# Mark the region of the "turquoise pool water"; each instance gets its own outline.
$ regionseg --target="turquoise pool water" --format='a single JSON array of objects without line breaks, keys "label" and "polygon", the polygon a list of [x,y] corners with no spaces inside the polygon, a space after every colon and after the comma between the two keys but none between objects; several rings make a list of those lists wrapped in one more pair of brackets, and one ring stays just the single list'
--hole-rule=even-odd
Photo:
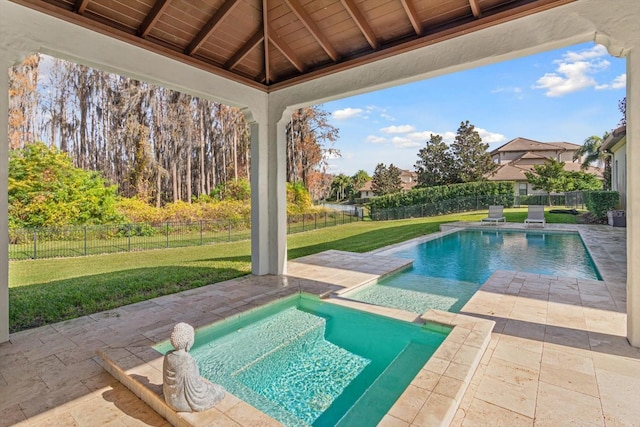
[{"label": "turquoise pool water", "polygon": [[490,276],[497,270],[512,270],[539,274],[602,280],[578,233],[567,233],[528,231],[465,230],[451,234],[393,253],[393,256],[414,259],[413,267],[381,280],[377,284],[350,292],[347,296],[360,301],[422,313],[431,308],[457,313]]},{"label": "turquoise pool water", "polygon": [[[235,395],[288,426],[360,426],[377,424],[446,337],[446,333],[431,330],[424,326],[400,321],[330,304],[305,295],[281,301],[197,331],[195,344],[190,353],[197,359],[201,375],[223,386]],[[171,349],[170,343],[165,342],[155,347],[163,353]]]}]

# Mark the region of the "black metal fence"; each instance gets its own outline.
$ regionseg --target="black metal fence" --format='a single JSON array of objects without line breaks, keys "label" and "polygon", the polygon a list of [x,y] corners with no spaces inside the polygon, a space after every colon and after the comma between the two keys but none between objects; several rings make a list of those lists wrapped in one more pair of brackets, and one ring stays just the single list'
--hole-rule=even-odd
[{"label": "black metal fence", "polygon": [[[204,245],[251,239],[250,219],[237,220],[205,220],[186,222],[167,222],[158,224],[140,223],[110,225],[76,226],[22,229],[9,230],[9,259],[13,260],[84,256],[88,255]],[[289,234],[345,224],[358,221],[359,217],[343,212],[328,211],[310,214],[290,215],[287,219],[287,230]]]}]

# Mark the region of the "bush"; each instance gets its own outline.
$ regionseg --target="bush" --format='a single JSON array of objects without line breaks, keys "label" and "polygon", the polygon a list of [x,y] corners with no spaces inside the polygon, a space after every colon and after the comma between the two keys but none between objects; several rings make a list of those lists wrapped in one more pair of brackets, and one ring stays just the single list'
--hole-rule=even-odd
[{"label": "bush", "polygon": [[104,224],[121,221],[121,217],[116,210],[116,187],[108,184],[98,172],[87,171],[74,167],[68,154],[60,151],[41,142],[27,144],[24,148],[10,151],[9,156],[8,197],[9,207],[8,211],[10,228],[27,227],[48,227],[62,224],[71,225]]},{"label": "bush", "polygon": [[494,182],[484,181],[480,182],[457,184],[414,189],[405,193],[396,193],[384,196],[373,198],[370,203],[372,212],[378,209],[385,209],[403,207],[431,204],[454,199],[468,199],[469,203],[475,206],[475,197],[496,196],[492,204],[500,204],[506,207],[513,206],[514,182]]},{"label": "bush", "polygon": [[607,212],[616,208],[619,203],[619,193],[616,191],[592,191],[588,192],[585,192],[585,205],[588,211],[595,217],[599,219],[607,216]]}]

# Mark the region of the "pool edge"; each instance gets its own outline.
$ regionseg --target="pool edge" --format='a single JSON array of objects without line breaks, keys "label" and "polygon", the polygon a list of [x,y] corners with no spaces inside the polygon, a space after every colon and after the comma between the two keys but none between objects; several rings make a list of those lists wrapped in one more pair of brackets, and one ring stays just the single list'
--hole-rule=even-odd
[{"label": "pool edge", "polygon": [[[407,316],[400,310],[388,311],[381,307],[334,298],[329,298],[324,301],[360,309],[368,305],[366,311],[408,322],[428,324],[435,330],[440,328],[444,331],[452,328],[450,333],[433,355],[426,363],[380,422],[380,426],[394,424],[401,421],[410,425],[433,425],[446,426],[450,424],[491,339],[491,332],[496,322],[489,320],[431,309],[422,315]],[[162,354],[158,352],[158,358],[128,369],[123,368],[109,356],[109,351],[118,349],[98,350],[99,362],[104,369],[171,424],[178,427],[202,426],[231,421],[244,426],[279,426],[279,422],[228,392],[223,401],[207,411],[192,413],[177,412],[168,407],[162,396]]]}]

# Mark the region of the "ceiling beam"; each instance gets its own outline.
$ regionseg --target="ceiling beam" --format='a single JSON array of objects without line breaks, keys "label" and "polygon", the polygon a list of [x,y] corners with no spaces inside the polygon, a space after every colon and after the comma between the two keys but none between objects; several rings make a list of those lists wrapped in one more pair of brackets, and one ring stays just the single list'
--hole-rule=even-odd
[{"label": "ceiling beam", "polygon": [[335,62],[336,62],[341,58],[330,42],[308,13],[304,9],[297,0],[285,0],[285,1],[289,7],[300,20],[330,58]]},{"label": "ceiling beam", "polygon": [[186,55],[193,55],[202,45],[210,35],[214,32],[216,28],[229,13],[240,1],[238,0],[227,0],[214,14],[210,20],[205,25],[191,42],[185,50]]},{"label": "ceiling beam", "polygon": [[84,13],[89,2],[89,0],[76,0],[74,7],[75,12],[82,15]]},{"label": "ceiling beam", "polygon": [[341,2],[356,24],[368,42],[372,49],[376,50],[379,46],[379,44],[376,36],[372,29],[369,25],[366,19],[360,10],[358,9],[353,0],[341,0]]},{"label": "ceiling beam", "polygon": [[268,24],[269,29],[268,31],[270,40],[274,45],[299,72],[303,73],[305,69],[305,65],[291,48],[279,37],[274,29]]},{"label": "ceiling beam", "polygon": [[[263,29],[264,57],[264,70],[259,77],[261,82],[263,81],[265,85],[268,85],[271,81],[270,63],[269,42],[269,31],[270,27],[268,17],[268,0],[262,0]],[[264,74],[264,80],[262,80],[262,74]]]},{"label": "ceiling beam", "polygon": [[471,7],[473,15],[476,18],[480,18],[482,17],[482,13],[478,0],[469,0],[469,3]]},{"label": "ceiling beam", "polygon": [[229,60],[224,64],[224,68],[229,70],[233,68],[248,55],[250,51],[260,44],[264,39],[264,32],[261,26],[244,44],[240,49],[235,52]]},{"label": "ceiling beam", "polygon": [[160,17],[169,4],[169,0],[157,0],[154,5],[149,14],[145,18],[143,22],[138,29],[137,33],[139,37],[145,38],[149,33]]},{"label": "ceiling beam", "polygon": [[415,31],[416,35],[420,36],[423,32],[423,28],[416,10],[412,0],[401,0],[402,5]]}]

